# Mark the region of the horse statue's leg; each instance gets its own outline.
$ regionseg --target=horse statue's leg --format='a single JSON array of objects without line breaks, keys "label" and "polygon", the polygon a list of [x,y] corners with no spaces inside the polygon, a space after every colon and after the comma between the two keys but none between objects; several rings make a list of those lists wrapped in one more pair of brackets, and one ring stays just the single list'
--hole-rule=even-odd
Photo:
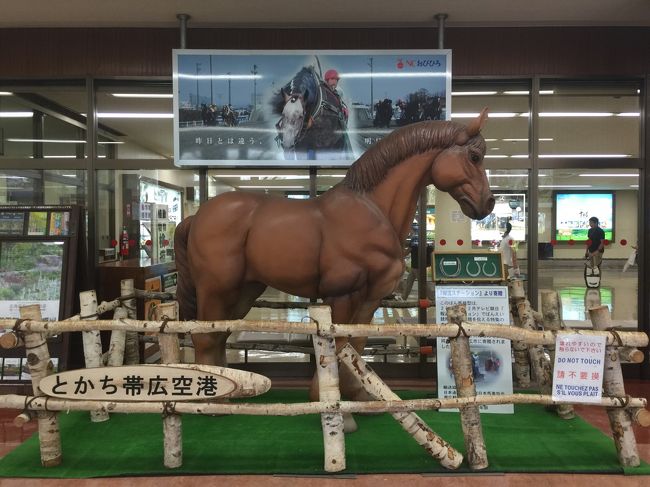
[{"label": "horse statue's leg", "polygon": [[[266,285],[258,282],[250,282],[243,285],[236,290],[227,292],[203,291],[197,291],[197,319],[203,321],[231,320],[242,319],[249,311],[257,298],[264,292]],[[226,349],[226,342],[230,334],[225,332],[213,332],[215,333],[197,334],[192,335],[195,351],[195,362],[201,364],[227,366]]]},{"label": "horse statue's leg", "polygon": [[[346,296],[324,301],[332,310],[332,323],[370,323],[375,312],[381,301],[365,302],[359,306],[353,297]],[[339,385],[342,396],[351,400],[372,400],[358,382],[358,380],[345,368],[339,368]],[[341,349],[348,343],[361,355],[367,342],[367,337],[357,337],[349,338],[339,337],[335,339],[337,352]],[[319,397],[318,379],[316,373],[311,383],[310,390],[310,400],[317,401]]]}]

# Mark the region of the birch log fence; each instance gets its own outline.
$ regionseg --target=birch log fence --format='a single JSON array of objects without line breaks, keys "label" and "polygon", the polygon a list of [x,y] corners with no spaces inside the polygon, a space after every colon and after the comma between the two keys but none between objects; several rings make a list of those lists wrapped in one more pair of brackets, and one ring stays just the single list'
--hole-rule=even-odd
[{"label": "birch log fence", "polygon": [[[644,333],[611,330],[607,307],[591,314],[596,330],[533,329],[467,322],[464,304],[448,308],[449,323],[442,325],[405,324],[332,324],[328,306],[309,307],[310,322],[247,321],[243,320],[213,321],[176,321],[175,316],[176,304],[172,303],[157,310],[162,321],[136,320],[123,316],[129,311],[117,311],[113,320],[96,320],[101,313],[119,308],[125,296],[113,302],[97,304],[93,291],[85,295],[82,315],[55,322],[42,321],[39,316],[25,312],[20,320],[0,319],[0,330],[8,331],[0,342],[3,346],[25,346],[32,374],[34,396],[0,395],[0,407],[23,410],[16,421],[25,421],[35,415],[44,424],[43,430],[39,427],[42,465],[51,467],[63,461],[56,411],[90,411],[94,418],[109,419],[109,413],[137,412],[162,414],[165,435],[164,465],[172,469],[182,464],[181,414],[291,416],[309,414],[321,414],[325,449],[324,471],[339,472],[346,468],[342,416],[347,414],[389,412],[427,452],[447,469],[458,469],[464,456],[428,427],[413,411],[460,408],[469,467],[478,470],[488,467],[487,449],[484,444],[478,406],[492,404],[560,404],[547,394],[476,395],[467,338],[473,336],[502,338],[524,343],[529,347],[553,346],[558,336],[567,333],[588,336],[605,336],[609,358],[606,365],[604,396],[595,406],[607,407],[620,462],[624,466],[639,465],[631,422],[650,427],[650,416],[645,398],[630,398],[625,392],[620,369],[619,350],[637,350],[648,345],[648,336]],[[95,333],[108,330],[125,340],[130,333],[158,333],[166,367],[173,367],[178,360],[178,334],[248,331],[310,334],[313,338],[319,375],[320,401],[289,404],[258,404],[219,402],[204,400],[200,402],[96,400],[62,398],[44,395],[38,386],[52,369],[46,342],[47,336],[68,332]],[[402,401],[376,375],[360,356],[349,346],[335,352],[334,338],[359,336],[413,336],[430,338],[449,337],[453,350],[452,365],[457,375],[459,397]],[[338,388],[338,363],[358,376],[359,383],[375,401],[354,402],[341,400]],[[105,364],[95,338],[88,340],[87,362],[91,368]],[[250,390],[234,389],[249,396],[265,392],[271,385],[267,378],[268,385],[251,386]],[[117,364],[125,348],[114,344],[110,364]],[[177,365],[202,370],[211,370],[208,366]],[[222,372],[249,374],[231,369],[222,369]]]}]

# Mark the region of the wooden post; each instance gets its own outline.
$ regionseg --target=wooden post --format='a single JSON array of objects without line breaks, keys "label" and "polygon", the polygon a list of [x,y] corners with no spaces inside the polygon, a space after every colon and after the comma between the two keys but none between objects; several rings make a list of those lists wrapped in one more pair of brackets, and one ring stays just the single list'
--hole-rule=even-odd
[{"label": "wooden post", "polygon": [[[168,468],[177,468],[181,466],[183,458],[182,441],[182,420],[179,414],[164,412],[163,417],[164,447],[164,465]],[[176,364],[180,363],[180,350],[178,334],[174,333],[159,333],[158,338],[161,355],[161,362],[165,364]],[[154,312],[156,320],[160,321],[165,319],[176,320],[178,316],[178,305],[175,301],[174,302],[162,303],[156,307]]]},{"label": "wooden post", "polygon": [[[551,366],[544,353],[543,345],[529,345],[528,351],[532,372],[536,379],[539,387],[543,394],[550,393],[552,386],[552,377]],[[524,300],[517,303],[518,310],[522,328],[530,330],[536,330],[532,309],[528,300]]]},{"label": "wooden post", "polygon": [[[135,365],[140,363],[140,347],[138,339],[138,332],[126,332],[124,365]],[[128,317],[130,319],[137,319],[137,307],[135,298],[121,302],[122,306],[126,308]],[[121,296],[131,295],[135,293],[134,283],[134,279],[125,279],[121,281]]]},{"label": "wooden post", "polygon": [[[61,441],[59,428],[58,413],[47,411],[38,411],[36,415],[38,419],[38,431],[41,462],[44,467],[60,466],[62,459]],[[25,333],[24,338],[26,353],[26,358],[31,378],[34,396],[43,396],[39,386],[40,381],[50,373],[53,368],[45,336],[39,333]],[[19,311],[21,318],[37,321],[43,320],[39,304],[20,306]],[[24,419],[32,415],[28,412]]]},{"label": "wooden post", "polygon": [[[461,425],[463,431],[466,450],[467,460],[471,468],[476,470],[488,468],[488,460],[482,430],[479,407],[475,405],[468,405],[460,408]],[[469,397],[476,396],[476,388],[473,375],[472,359],[468,337],[460,333],[454,338],[450,338],[452,366],[458,397]],[[447,323],[456,325],[460,327],[467,319],[466,306],[463,304],[447,307]]]},{"label": "wooden post", "polygon": [[[530,388],[530,366],[528,354],[528,347],[526,343],[521,341],[511,341],[514,359],[513,368],[513,375],[516,385],[521,388]],[[517,304],[526,298],[522,280],[510,280],[508,282],[511,310],[512,325],[521,328],[522,325],[518,315]]]},{"label": "wooden post", "polygon": [[[632,425],[632,419],[627,409],[617,408],[607,409],[611,429],[621,465],[634,467],[640,465],[640,459],[638,454],[636,441]],[[621,366],[616,345],[606,347],[604,367],[603,388],[604,393],[609,396],[622,398],[626,397]],[[589,309],[589,314],[595,330],[606,330],[611,328],[611,318],[608,306],[601,306]]]},{"label": "wooden post", "polygon": [[[416,413],[409,412],[390,413],[398,422],[414,439],[420,445],[434,458],[438,460],[442,466],[448,469],[457,469],[462,463],[462,455],[430,428]],[[389,401],[400,401],[399,396],[393,392],[367,364],[351,345],[347,344],[338,352],[338,357],[342,364],[350,371],[350,375],[358,380],[366,392],[376,400]]]},{"label": "wooden post", "polygon": [[[555,290],[541,290],[541,299],[542,321],[544,330],[560,330],[566,328],[562,319],[562,307],[560,298],[558,294]],[[563,419],[571,419],[575,417],[575,413],[572,404],[561,403],[553,406],[559,416]],[[547,346],[550,358],[551,376],[551,380],[543,390],[539,391],[543,394],[551,394],[552,388],[553,367],[555,362],[555,344]]]},{"label": "wooden post", "polygon": [[[320,401],[341,401],[341,395],[339,387],[339,373],[336,352],[335,338],[312,335],[316,362]],[[345,440],[343,414],[339,412],[321,414],[321,418],[324,446],[324,469],[328,472],[338,472],[346,469]],[[327,330],[332,323],[330,306],[309,306],[309,316],[317,322],[320,329]]]},{"label": "wooden post", "polygon": [[[111,338],[108,352],[106,366],[119,366],[123,365],[124,361],[125,346],[126,334],[127,332],[120,330],[111,330]],[[127,310],[123,307],[119,307],[115,309],[113,318],[114,320],[127,318]]]}]

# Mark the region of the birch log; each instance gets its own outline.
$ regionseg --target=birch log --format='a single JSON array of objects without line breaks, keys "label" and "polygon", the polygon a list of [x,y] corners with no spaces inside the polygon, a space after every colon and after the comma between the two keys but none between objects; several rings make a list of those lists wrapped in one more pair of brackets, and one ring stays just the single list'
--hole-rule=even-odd
[{"label": "birch log", "polygon": [[[585,336],[605,336],[608,344],[621,344],[636,347],[647,347],[649,342],[649,336],[643,332],[631,331],[619,332],[616,339],[610,332],[575,329],[557,332],[536,330],[532,331],[521,328],[499,325],[465,322],[463,326],[468,336],[492,337],[523,341],[533,344],[545,345],[554,343],[558,335],[567,334]],[[166,330],[178,333],[210,333],[218,331],[232,332],[245,331],[313,334],[318,333],[316,325],[311,323],[256,320],[236,320],[202,321],[192,320],[188,321],[169,321]],[[457,332],[456,328],[449,325],[393,323],[380,325],[364,324],[333,324],[327,334],[334,337],[399,336],[445,337],[452,338]],[[122,320],[118,321],[101,320],[91,323],[83,321],[71,321],[65,320],[56,322],[42,321],[29,321],[18,326],[18,331],[40,332],[54,335],[65,332],[80,331],[90,328],[101,330],[121,329],[131,331],[156,332],[160,327],[160,323],[155,321]],[[14,329],[15,319],[0,319],[0,329]]]},{"label": "birch log", "polygon": [[[559,295],[555,290],[541,290],[542,325],[544,330],[560,330],[566,328],[562,319],[562,307]],[[561,419],[571,419],[575,417],[575,413],[572,404],[559,404],[553,407]],[[550,394],[552,387],[553,368],[555,361],[555,344],[551,344],[546,347],[550,356],[551,372],[551,381],[546,388],[540,391],[543,394]]]},{"label": "birch log", "polygon": [[[127,331],[126,333],[124,365],[135,365],[140,363],[140,351],[138,339],[138,332],[132,331]],[[122,306],[126,308],[128,317],[130,319],[137,319],[137,308],[135,299],[122,301]],[[128,296],[134,294],[134,279],[126,279],[121,281],[121,296]]]},{"label": "birch log", "polygon": [[[318,378],[319,396],[319,401],[340,401],[341,397],[339,385],[339,373],[336,352],[335,338],[313,335],[313,341],[316,360],[316,369]],[[328,472],[338,472],[346,469],[344,424],[342,412],[320,414],[321,418],[324,446],[324,469]],[[331,324],[331,312],[329,306],[309,306],[309,316],[315,320],[321,329],[327,329]]]},{"label": "birch log", "polygon": [[[473,470],[488,468],[488,460],[482,430],[479,407],[474,405],[468,405],[460,408],[460,415],[468,463]],[[476,396],[476,388],[473,375],[472,359],[468,337],[460,333],[456,337],[450,339],[452,368],[458,397],[465,397]],[[464,304],[447,307],[447,323],[456,325],[460,327],[462,322],[467,320],[466,308]]]},{"label": "birch log", "polygon": [[[616,409],[607,409],[608,416],[617,452],[621,465],[634,467],[640,465],[640,459],[638,454],[635,436],[632,425],[632,419],[626,410]],[[622,370],[616,346],[607,346],[605,354],[603,388],[606,395],[622,398],[626,396],[624,386]],[[588,310],[594,329],[605,330],[611,327],[611,317],[608,306],[599,306]]]},{"label": "birch log", "polygon": [[[530,366],[528,354],[528,347],[525,342],[517,340],[513,340],[511,344],[514,358],[513,369],[513,373],[515,384],[521,388],[530,388]],[[523,285],[523,281],[517,280],[508,281],[511,309],[512,325],[521,329],[521,321],[518,314],[517,303],[525,299],[525,293]]]},{"label": "birch log", "polygon": [[[164,452],[164,465],[168,468],[177,468],[181,466],[183,461],[182,438],[182,420],[180,415],[172,412],[168,413],[166,410],[163,414]],[[161,355],[161,362],[165,364],[175,364],[180,363],[180,349],[178,335],[175,333],[160,333],[158,336]],[[175,320],[178,316],[178,306],[176,302],[170,302],[168,303],[162,303],[156,307],[154,312],[156,320]]]},{"label": "birch log", "polygon": [[[448,469],[457,469],[462,463],[463,456],[443,439],[439,436],[416,414],[412,412],[396,412],[391,414],[406,431],[434,458],[438,460],[442,466]],[[337,353],[341,363],[350,371],[350,375],[357,378],[368,394],[377,400],[386,401],[400,401],[400,399],[373,371],[351,345],[347,344]]]},{"label": "birch log", "polygon": [[[107,355],[106,366],[119,366],[123,365],[124,361],[126,334],[125,330],[112,330],[109,348]],[[127,310],[123,307],[119,307],[115,309],[113,319],[116,320],[127,318]]]},{"label": "birch log", "polygon": [[[39,442],[41,462],[44,467],[50,467],[60,465],[62,460],[61,440],[59,428],[58,413],[49,411],[40,411],[37,413]],[[26,353],[26,358],[31,378],[33,391],[35,396],[43,395],[38,385],[42,379],[51,373],[53,368],[45,336],[39,333],[25,333],[24,338]],[[40,305],[34,304],[20,307],[19,311],[21,319],[42,320]]]},{"label": "birch log", "polygon": [[[550,362],[545,355],[542,345],[529,345],[528,348],[531,370],[537,381],[540,390],[543,394],[551,391],[552,383],[552,375]],[[535,330],[533,315],[529,300],[524,300],[517,303],[517,305],[522,327],[529,330]]]},{"label": "birch log", "polygon": [[[103,367],[102,352],[102,346],[100,333],[98,330],[82,331],[85,362],[86,368]],[[84,291],[80,293],[80,315],[82,320],[97,320],[97,315],[96,313],[98,304],[96,293],[93,289],[89,291]],[[102,422],[110,419],[109,414],[101,411],[91,411],[90,416],[92,422]]]},{"label": "birch log", "polygon": [[[469,404],[476,405],[505,404],[537,404],[544,405],[554,403],[552,397],[535,394],[513,394],[509,395],[485,395],[463,398],[439,398],[406,400],[364,401],[311,402],[284,404],[279,403],[273,404],[213,402],[176,402],[175,407],[176,412],[184,414],[219,415],[291,416],[320,414],[332,412],[367,413],[395,413],[425,410],[433,410],[455,408]],[[30,411],[46,410],[53,411],[89,411],[100,410],[119,413],[152,413],[161,414],[165,409],[165,403],[161,401],[139,402],[64,399],[7,394],[1,394],[0,399],[0,408],[15,409],[24,408],[26,400]],[[610,408],[626,408],[630,410],[645,408],[648,404],[646,398],[617,398],[603,397],[596,406]],[[640,426],[646,426],[647,416],[643,415],[639,422]],[[369,376],[369,380],[374,380],[374,376]]]},{"label": "birch log", "polygon": [[8,331],[0,336],[0,348],[6,349],[10,349],[17,348],[24,345],[24,341],[22,339],[19,335],[12,331]]},{"label": "birch log", "polygon": [[622,363],[642,363],[644,359],[644,352],[636,348],[632,347],[619,347],[619,356]]}]

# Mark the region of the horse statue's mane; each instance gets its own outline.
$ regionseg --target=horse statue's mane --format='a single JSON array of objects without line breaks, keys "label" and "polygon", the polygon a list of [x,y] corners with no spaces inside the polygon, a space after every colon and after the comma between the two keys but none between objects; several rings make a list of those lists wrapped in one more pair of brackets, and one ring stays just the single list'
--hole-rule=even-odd
[{"label": "horse statue's mane", "polygon": [[283,90],[287,95],[296,94],[307,94],[306,99],[307,104],[311,107],[315,101],[317,94],[319,79],[315,71],[313,66],[305,66],[286,84],[279,90],[272,95],[270,102],[274,114],[281,114],[285,104],[285,100],[283,94]]},{"label": "horse statue's mane", "polygon": [[[466,130],[466,126],[453,122],[429,121],[414,124],[395,130],[372,146],[356,161],[350,167],[340,185],[357,192],[366,192],[370,191],[383,180],[390,169],[414,155],[421,154],[433,149],[445,149],[458,143],[458,136]],[[487,146],[482,136],[478,135],[467,141],[467,144],[474,147],[484,155]]]}]

